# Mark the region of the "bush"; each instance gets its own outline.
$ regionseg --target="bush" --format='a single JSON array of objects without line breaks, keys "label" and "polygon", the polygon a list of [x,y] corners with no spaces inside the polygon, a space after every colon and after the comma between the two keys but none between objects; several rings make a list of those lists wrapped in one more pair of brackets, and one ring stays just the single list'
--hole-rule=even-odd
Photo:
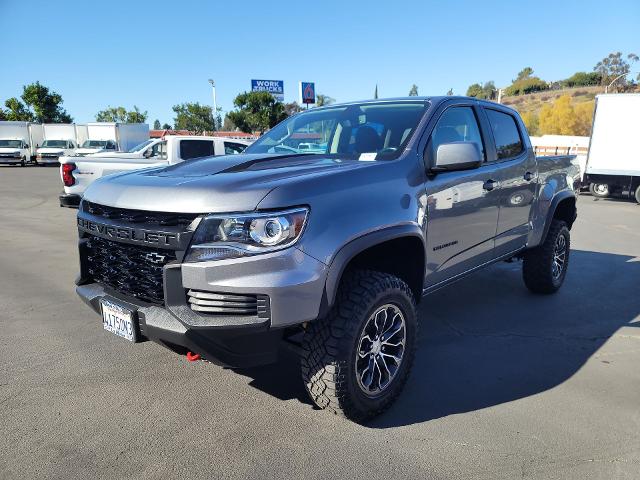
[{"label": "bush", "polygon": [[548,84],[544,81],[538,77],[531,77],[518,80],[516,80],[513,84],[505,89],[505,94],[509,96],[523,95],[546,90],[548,89]]},{"label": "bush", "polygon": [[576,72],[575,74],[561,82],[563,87],[568,88],[578,87],[583,86],[593,86],[601,84],[602,77],[600,73],[596,72]]}]

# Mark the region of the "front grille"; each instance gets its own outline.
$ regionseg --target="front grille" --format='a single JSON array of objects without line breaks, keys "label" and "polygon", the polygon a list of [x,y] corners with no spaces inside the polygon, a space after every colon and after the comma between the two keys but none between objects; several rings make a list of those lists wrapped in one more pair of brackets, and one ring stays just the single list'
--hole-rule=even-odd
[{"label": "front grille", "polygon": [[191,224],[198,215],[192,214],[147,211],[119,208],[101,205],[84,200],[82,203],[82,211],[101,218],[116,220],[122,220],[132,223],[144,223],[145,227],[160,226],[187,226]]},{"label": "front grille", "polygon": [[116,242],[89,235],[86,244],[86,255],[87,273],[95,281],[112,288],[122,294],[140,299],[147,302],[158,304],[164,304],[163,275],[163,266],[176,259],[175,251]]},{"label": "front grille", "polygon": [[187,293],[188,301],[192,310],[203,313],[216,315],[229,316],[242,316],[246,317],[250,316],[269,319],[269,299],[267,295],[244,294],[233,294],[201,291],[190,289]]}]

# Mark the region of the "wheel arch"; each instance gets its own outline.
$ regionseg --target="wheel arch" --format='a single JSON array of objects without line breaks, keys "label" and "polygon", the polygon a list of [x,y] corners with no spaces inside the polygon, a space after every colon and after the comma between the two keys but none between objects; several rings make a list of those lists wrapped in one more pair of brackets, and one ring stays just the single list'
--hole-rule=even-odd
[{"label": "wheel arch", "polygon": [[563,191],[554,196],[548,212],[544,227],[544,231],[541,239],[541,243],[545,242],[552,221],[555,219],[559,219],[565,221],[570,230],[577,216],[576,196],[575,196],[574,192],[567,191]]},{"label": "wheel arch", "polygon": [[353,240],[341,247],[330,264],[325,285],[324,296],[320,310],[320,316],[324,316],[334,304],[340,283],[345,273],[349,268],[358,267],[381,271],[397,276],[406,282],[411,289],[417,302],[421,299],[426,265],[426,253],[424,237],[420,228],[414,224],[408,224],[389,227],[366,234]]}]

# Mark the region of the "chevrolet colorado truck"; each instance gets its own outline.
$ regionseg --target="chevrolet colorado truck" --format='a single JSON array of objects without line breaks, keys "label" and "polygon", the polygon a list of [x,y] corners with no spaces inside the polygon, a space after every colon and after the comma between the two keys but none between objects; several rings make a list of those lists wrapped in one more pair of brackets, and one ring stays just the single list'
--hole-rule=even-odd
[{"label": "chevrolet colorado truck", "polygon": [[[114,175],[94,181],[86,191],[77,216],[80,258],[77,293],[101,318],[104,329],[134,343],[150,339],[191,358],[202,358],[234,369],[273,362],[282,343],[300,353],[302,379],[314,404],[359,422],[388,409],[405,384],[413,362],[418,328],[417,304],[426,295],[496,261],[521,259],[525,285],[535,294],[552,294],[562,286],[570,260],[570,230],[575,219],[579,171],[571,156],[535,157],[523,122],[514,110],[488,101],[452,96],[365,101],[310,109],[282,121],[239,155],[200,159],[179,164]],[[301,153],[297,147],[311,132],[325,150]]]}]

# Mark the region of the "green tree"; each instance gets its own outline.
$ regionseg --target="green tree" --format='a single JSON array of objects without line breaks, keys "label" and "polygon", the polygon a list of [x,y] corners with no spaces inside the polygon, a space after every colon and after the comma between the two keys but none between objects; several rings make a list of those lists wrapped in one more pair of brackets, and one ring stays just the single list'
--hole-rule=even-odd
[{"label": "green tree", "polygon": [[161,124],[159,120],[157,119],[156,119],[153,124],[153,129],[157,130],[161,129]]},{"label": "green tree", "polygon": [[630,73],[631,69],[630,61],[632,63],[638,62],[639,56],[633,53],[628,54],[625,59],[621,52],[613,52],[597,63],[593,70],[601,75],[601,85],[608,85],[613,82],[612,88],[626,87],[627,83],[626,76]]},{"label": "green tree", "polygon": [[8,120],[19,121],[35,121],[43,123],[69,123],[74,121],[61,106],[63,102],[62,97],[57,93],[50,90],[38,82],[23,86],[23,92],[21,96],[21,100],[15,97],[10,98],[5,101],[5,106],[7,110],[3,112],[3,116]]},{"label": "green tree", "polygon": [[97,122],[109,122],[132,123],[145,123],[147,118],[147,112],[141,112],[138,107],[134,105],[133,110],[128,111],[123,107],[109,107],[106,109],[98,112],[95,117]]},{"label": "green tree", "polygon": [[482,99],[487,99],[491,100],[496,98],[497,94],[497,90],[493,81],[489,81],[482,84],[477,83],[470,85],[467,91],[466,95],[470,97],[474,97]]},{"label": "green tree", "polygon": [[34,114],[34,120],[41,123],[71,123],[73,120],[61,106],[63,99],[58,93],[51,91],[46,87],[38,82],[24,86],[21,97],[26,106],[30,108]]},{"label": "green tree", "polygon": [[14,97],[12,97],[5,101],[5,106],[7,109],[4,113],[6,120],[13,121],[35,121],[35,116],[21,101]]},{"label": "green tree", "polygon": [[245,92],[238,95],[234,100],[235,110],[228,113],[228,117],[241,131],[249,133],[256,131],[263,133],[287,117],[284,105],[275,99],[273,95],[268,92]]},{"label": "green tree", "polygon": [[528,112],[524,112],[521,117],[527,129],[530,136],[537,136],[539,133],[539,122],[538,115],[534,112],[530,111]]},{"label": "green tree", "polygon": [[413,84],[410,90],[408,95],[411,96],[418,96],[418,86],[414,84]]},{"label": "green tree", "polygon": [[225,115],[222,127],[222,131],[235,131],[237,128],[235,124],[233,122],[229,117],[228,115]]},{"label": "green tree", "polygon": [[211,106],[203,105],[196,103],[187,103],[172,106],[172,108],[176,115],[174,119],[174,128],[177,130],[188,130],[192,132],[198,132],[211,131],[215,129],[214,118]]},{"label": "green tree", "polygon": [[172,126],[167,123],[165,123],[162,125],[162,129],[171,130],[172,128]]},{"label": "green tree", "polygon": [[562,87],[569,88],[587,86],[599,85],[601,82],[601,74],[597,72],[576,72],[570,77],[560,82]]},{"label": "green tree", "polygon": [[327,95],[321,94],[317,94],[316,101],[316,106],[322,106],[331,104],[335,102],[335,99]]},{"label": "green tree", "polygon": [[531,77],[534,71],[531,67],[526,67],[518,73],[516,80],[512,81],[515,82],[521,80],[527,79]]},{"label": "green tree", "polygon": [[579,135],[582,136],[588,136],[590,132],[594,106],[594,101],[579,103],[576,106],[569,95],[563,95],[557,99],[551,104],[545,104],[540,111],[538,123],[539,134]]},{"label": "green tree", "polygon": [[295,114],[298,113],[303,110],[301,106],[296,102],[292,102],[290,103],[285,103],[284,106],[284,110],[287,116],[290,116]]}]

